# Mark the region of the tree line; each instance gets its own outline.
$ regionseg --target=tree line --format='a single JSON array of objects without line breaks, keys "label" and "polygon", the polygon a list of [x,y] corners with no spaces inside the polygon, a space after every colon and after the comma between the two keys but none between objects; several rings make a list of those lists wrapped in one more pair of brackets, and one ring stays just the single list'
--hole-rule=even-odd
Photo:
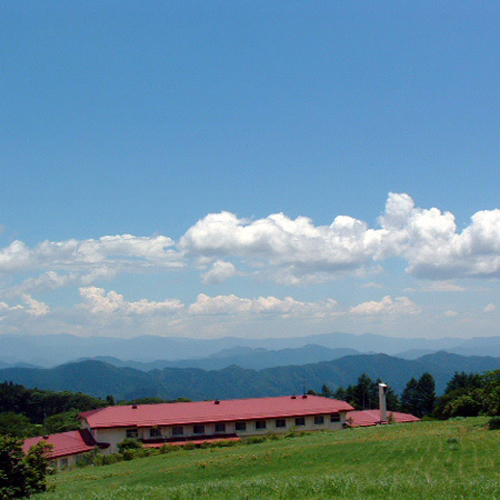
[{"label": "tree line", "polygon": [[[95,398],[86,394],[66,391],[59,392],[36,389],[29,389],[19,384],[5,382],[0,384],[0,435],[8,435],[19,438],[62,432],[78,429],[80,425],[78,416],[81,412],[116,404],[149,404],[173,401],[157,398],[147,398],[130,401],[115,402],[113,396],[108,396],[104,399]],[[444,394],[440,397],[436,397],[434,377],[429,373],[424,373],[419,379],[413,378],[407,383],[399,398],[390,386],[387,392],[387,411],[400,411],[412,414],[420,418],[429,417],[444,419],[460,416],[500,415],[500,369],[482,374],[456,372],[447,384]],[[346,401],[358,410],[379,408],[378,385],[381,379],[373,380],[364,372],[356,383],[345,388],[341,386],[334,391],[325,384],[317,394],[322,396]],[[175,401],[189,401],[186,397]]]},{"label": "tree line", "polygon": [[[434,377],[429,373],[424,373],[419,379],[413,378],[407,383],[399,398],[389,386],[387,394],[387,411],[399,411],[412,414],[420,418],[424,417],[442,419],[483,415],[500,416],[500,370],[494,370],[483,374],[456,372],[447,384],[444,394],[440,397],[436,397]],[[374,381],[367,374],[362,374],[356,383],[345,388],[341,386],[334,392],[325,384],[317,395],[346,401],[357,410],[379,409],[378,386],[380,379]]]},{"label": "tree line", "polygon": [[[158,398],[146,398],[129,401],[122,401],[116,402],[113,396],[109,395],[104,399],[96,398],[83,393],[74,393],[67,391],[60,392],[37,389],[28,389],[22,385],[11,382],[0,383],[0,435],[7,435],[17,438],[24,438],[75,430],[80,428],[79,413],[116,404],[150,404],[172,402]],[[185,398],[180,398],[175,401],[190,401]]]}]

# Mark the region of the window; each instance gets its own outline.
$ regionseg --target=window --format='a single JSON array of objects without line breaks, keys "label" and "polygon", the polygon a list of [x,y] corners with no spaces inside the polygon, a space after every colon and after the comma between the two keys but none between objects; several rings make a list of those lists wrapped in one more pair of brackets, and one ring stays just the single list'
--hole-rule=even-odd
[{"label": "window", "polygon": [[314,420],[314,424],[317,425],[323,425],[324,423],[324,416],[320,415],[322,416],[315,416]]},{"label": "window", "polygon": [[162,434],[161,429],[157,428],[151,428],[149,432],[150,438],[158,438],[162,437]]},{"label": "window", "polygon": [[341,420],[340,414],[336,413],[338,414],[331,414],[330,419],[331,422],[340,422]]},{"label": "window", "polygon": [[266,421],[264,420],[259,420],[255,422],[255,429],[257,430],[261,430],[266,429]]},{"label": "window", "polygon": [[183,431],[183,427],[181,426],[176,426],[172,427],[172,436],[181,436],[184,434]]},{"label": "window", "polygon": [[126,432],[126,438],[135,439],[139,438],[138,437],[138,430],[136,429],[127,429]]},{"label": "window", "polygon": [[196,434],[203,434],[205,433],[205,429],[204,425],[194,425],[193,428],[193,433]]},{"label": "window", "polygon": [[298,426],[305,426],[305,417],[296,417],[295,420],[295,425]]},{"label": "window", "polygon": [[235,426],[235,430],[238,431],[246,431],[246,422],[236,422]]},{"label": "window", "polygon": [[276,419],[275,426],[277,428],[282,428],[286,427],[286,420],[284,419]]},{"label": "window", "polygon": [[215,426],[215,432],[218,433],[222,433],[226,432],[226,427],[225,423],[217,423]]},{"label": "window", "polygon": [[62,458],[60,462],[60,468],[62,469],[66,469],[68,466],[68,459],[66,458]]}]

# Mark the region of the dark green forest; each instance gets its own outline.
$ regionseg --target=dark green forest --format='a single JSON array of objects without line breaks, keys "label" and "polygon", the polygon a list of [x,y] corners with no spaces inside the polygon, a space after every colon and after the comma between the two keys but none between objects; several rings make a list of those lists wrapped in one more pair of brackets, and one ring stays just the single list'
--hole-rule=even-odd
[{"label": "dark green forest", "polygon": [[[189,401],[188,397],[174,400],[167,400],[159,398],[142,398],[133,400],[116,402],[113,396],[109,394],[105,399],[95,398],[84,393],[60,392],[26,388],[22,385],[11,382],[0,383],[0,435],[8,435],[19,438],[62,432],[79,428],[78,414],[82,412],[115,404],[149,404],[179,401]],[[500,415],[500,369],[482,374],[461,372],[457,372],[450,378],[442,395],[437,398],[434,376],[427,372],[418,378],[412,377],[407,383],[400,397],[389,386],[387,397],[388,411],[400,411],[410,413],[420,418],[446,419],[459,416]],[[373,380],[364,372],[354,384],[344,387],[340,386],[334,392],[327,384],[323,384],[320,391],[308,390],[309,393],[347,401],[357,410],[378,408],[378,384],[381,379]]]}]

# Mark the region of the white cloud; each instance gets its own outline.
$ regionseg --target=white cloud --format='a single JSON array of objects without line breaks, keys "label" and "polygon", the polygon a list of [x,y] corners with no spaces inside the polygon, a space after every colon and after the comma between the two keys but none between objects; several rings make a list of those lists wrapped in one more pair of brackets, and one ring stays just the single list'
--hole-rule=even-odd
[{"label": "white cloud", "polygon": [[467,290],[466,288],[449,281],[437,281],[423,285],[418,288],[411,288],[405,289],[405,291],[412,292],[440,292],[444,293],[451,292],[464,292]]},{"label": "white cloud", "polygon": [[5,311],[10,311],[23,310],[24,308],[24,306],[20,304],[14,305],[16,306],[11,306],[5,302],[1,301],[3,302],[0,302],[0,311],[7,312]]},{"label": "white cloud", "polygon": [[11,306],[5,302],[0,302],[0,313],[25,313],[31,316],[39,317],[44,316],[50,313],[50,309],[48,305],[41,301],[39,301],[27,294],[22,295],[22,299],[25,305],[21,304],[17,304],[13,306]]},{"label": "white cloud", "polygon": [[374,301],[368,301],[351,308],[349,313],[356,315],[414,315],[421,312],[421,308],[407,297],[398,297],[394,300],[389,296],[385,296],[380,302]]},{"label": "white cloud", "polygon": [[436,280],[459,278],[470,278],[493,277],[500,275],[500,210],[481,211],[471,216],[471,224],[460,233],[458,233],[454,215],[449,212],[441,212],[438,208],[423,209],[414,207],[414,203],[408,195],[390,193],[386,206],[386,213],[380,220],[384,232],[380,250],[376,257],[382,259],[394,255],[401,255],[409,261],[408,272],[420,278]]},{"label": "white cloud", "polygon": [[486,305],[483,310],[486,313],[492,312],[496,310],[496,305],[492,303]]},{"label": "white cloud", "polygon": [[221,295],[214,297],[210,297],[204,294],[200,294],[195,303],[191,304],[189,308],[190,313],[196,315],[264,315],[268,314],[277,315],[283,318],[296,317],[300,317],[308,319],[321,319],[327,317],[332,317],[339,314],[337,310],[338,303],[332,299],[320,302],[304,302],[298,301],[290,297],[283,299],[279,299],[275,297],[261,297],[252,299],[246,298],[241,298],[235,295]]},{"label": "white cloud", "polygon": [[203,274],[202,275],[203,282],[206,284],[216,284],[221,283],[232,277],[236,275],[236,267],[230,262],[226,262],[221,260],[217,260],[212,266],[210,270]]},{"label": "white cloud", "polygon": [[126,301],[123,296],[114,291],[106,292],[103,288],[93,287],[83,287],[79,289],[81,295],[86,302],[87,306],[93,314],[100,314],[109,315],[117,313],[128,315],[166,314],[181,310],[184,306],[178,299],[168,299],[162,302],[150,301],[144,299],[134,302]]},{"label": "white cloud", "polygon": [[459,315],[459,313],[453,310],[448,310],[444,312],[444,315],[448,317],[455,317]]},{"label": "white cloud", "polygon": [[382,284],[375,282],[368,282],[370,283],[366,283],[360,286],[364,287],[362,288],[369,288],[380,289],[384,287]]},{"label": "white cloud", "polygon": [[[434,282],[407,291],[450,292],[466,291],[451,280],[467,278],[488,278],[500,276],[500,210],[484,210],[473,215],[470,224],[459,233],[454,215],[435,208],[418,208],[410,196],[404,193],[389,193],[385,208],[376,228],[370,228],[366,222],[344,215],[338,215],[329,226],[315,225],[311,219],[302,216],[292,219],[281,213],[254,220],[245,219],[228,212],[209,214],[190,227],[177,243],[165,236],[138,237],[128,234],[102,237],[88,240],[45,241],[31,248],[20,240],[0,249],[0,272],[9,288],[2,283],[1,297],[8,297],[37,294],[60,287],[78,286],[89,287],[103,280],[110,280],[123,273],[167,272],[188,266],[199,271],[204,284],[222,283],[237,275],[253,279],[258,283],[269,281],[291,286],[319,284],[343,276],[366,277],[370,274],[383,271],[383,261],[396,257],[407,261],[407,272],[418,278]],[[25,280],[17,284],[14,277],[22,276]]]},{"label": "white cloud", "polygon": [[166,267],[178,267],[182,265],[182,255],[170,247],[174,245],[174,241],[165,236],[141,237],[126,234],[113,236],[104,236],[97,240],[69,240],[58,242],[44,241],[32,249],[28,248],[22,241],[14,241],[9,246],[0,250],[0,272],[13,272],[24,269],[41,269],[45,268],[78,270],[89,269],[106,264],[113,267],[128,265],[132,265],[138,268],[142,265],[154,265]]},{"label": "white cloud", "polygon": [[330,226],[315,226],[308,217],[299,217],[293,220],[282,214],[274,214],[259,220],[238,219],[236,215],[226,212],[210,214],[190,228],[179,242],[179,249],[187,251],[191,255],[203,257],[236,257],[246,259],[251,265],[268,266],[282,270],[275,275],[281,276],[282,280],[295,284],[311,276],[321,279],[328,273],[331,280],[332,274],[356,271],[370,265],[373,253],[377,250],[380,243],[379,231],[367,228],[366,223],[347,216],[337,216]]},{"label": "white cloud", "polygon": [[[188,230],[179,242],[179,248],[192,256],[204,259],[223,258],[227,261],[233,258],[242,259],[248,265],[266,270],[266,276],[278,282],[293,285],[326,281],[345,273],[358,274],[374,269],[374,262],[398,256],[408,261],[407,271],[419,278],[444,281],[456,278],[475,278],[500,276],[500,210],[480,211],[472,216],[470,225],[458,233],[454,215],[435,208],[425,209],[416,207],[411,197],[404,193],[389,193],[384,213],[379,219],[380,228],[372,229],[364,222],[345,215],[338,215],[330,226],[315,226],[308,217],[299,217],[293,220],[282,214],[273,214],[258,220],[239,219],[236,215],[228,212],[207,215]],[[442,285],[442,291],[461,291],[458,285]]]},{"label": "white cloud", "polygon": [[44,303],[40,301],[36,300],[26,293],[22,298],[29,308],[25,311],[30,315],[37,317],[44,316],[49,314],[50,310],[49,306]]}]

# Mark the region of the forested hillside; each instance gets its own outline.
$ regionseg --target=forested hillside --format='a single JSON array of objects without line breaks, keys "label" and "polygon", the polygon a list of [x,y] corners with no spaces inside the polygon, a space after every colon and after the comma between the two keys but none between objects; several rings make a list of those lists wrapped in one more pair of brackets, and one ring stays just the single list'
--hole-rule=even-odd
[{"label": "forested hillside", "polygon": [[390,385],[396,393],[401,393],[410,378],[419,378],[423,373],[430,372],[436,381],[436,391],[439,395],[445,390],[446,384],[455,372],[481,372],[500,368],[500,359],[485,357],[464,357],[441,352],[414,360],[406,360],[381,354],[369,355],[347,356],[337,360],[300,366],[277,367],[257,371],[233,366],[221,370],[207,371],[196,369],[167,368],[162,370],[153,370],[147,373],[129,368],[121,368],[97,361],[87,361],[64,365],[51,369],[0,369],[0,380],[13,381],[28,387],[37,387],[42,389],[80,391],[102,399],[111,394],[118,400],[129,400],[146,397],[156,397],[172,400],[183,397],[193,400],[272,396],[297,393],[310,389],[319,392],[324,383],[335,390],[340,386],[347,386],[354,383],[361,374],[365,373],[374,380],[379,378]]}]

